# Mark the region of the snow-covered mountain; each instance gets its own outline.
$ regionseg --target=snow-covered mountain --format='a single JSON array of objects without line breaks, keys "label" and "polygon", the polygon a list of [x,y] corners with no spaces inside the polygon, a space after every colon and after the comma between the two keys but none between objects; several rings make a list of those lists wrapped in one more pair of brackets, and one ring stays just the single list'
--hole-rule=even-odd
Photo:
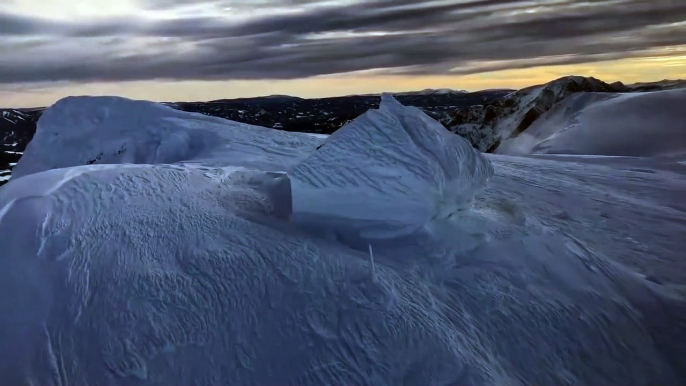
[{"label": "snow-covered mountain", "polygon": [[158,104],[115,98],[68,98],[46,111],[11,180],[0,193],[0,384],[159,385],[165,384],[434,385],[680,385],[686,377],[686,262],[684,258],[686,165],[660,158],[637,158],[483,155],[416,108],[402,106],[389,95],[380,105],[330,136],[286,132],[178,111]]},{"label": "snow-covered mountain", "polygon": [[443,88],[441,89],[426,89],[418,91],[401,92],[393,93],[394,96],[406,96],[427,95],[435,95],[458,94],[462,94],[469,93],[469,91],[463,90],[456,90]]},{"label": "snow-covered mountain", "polygon": [[571,76],[558,79],[543,85],[530,87],[511,93],[505,97],[487,104],[471,106],[458,109],[440,121],[449,129],[469,140],[475,147],[484,152],[492,152],[496,150],[502,141],[515,137],[524,131],[537,119],[556,104],[572,94],[580,92],[620,92],[626,90],[608,84],[597,79],[577,76]]},{"label": "snow-covered mountain", "polygon": [[497,149],[498,154],[574,154],[649,157],[680,157],[686,161],[686,111],[683,107],[686,103],[686,89],[676,89],[667,91],[619,94],[603,93],[578,93],[570,96],[535,121],[526,131],[515,137],[504,141]]}]

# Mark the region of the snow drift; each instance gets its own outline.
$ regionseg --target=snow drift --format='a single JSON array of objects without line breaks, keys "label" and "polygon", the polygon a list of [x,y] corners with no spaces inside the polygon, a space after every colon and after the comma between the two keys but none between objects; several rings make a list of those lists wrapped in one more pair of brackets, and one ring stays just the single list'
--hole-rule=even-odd
[{"label": "snow drift", "polygon": [[501,154],[575,154],[646,157],[651,156],[686,156],[686,111],[683,107],[686,103],[686,88],[668,91],[634,94],[608,94],[584,93],[572,95],[536,121],[530,128],[520,135],[504,142],[496,151]]},{"label": "snow drift", "polygon": [[446,218],[471,204],[475,193],[482,189],[493,172],[491,164],[464,139],[449,132],[417,108],[403,106],[386,94],[379,110],[371,110],[328,138],[319,149],[294,168],[292,172],[294,217],[296,221],[316,225],[317,229],[344,233],[357,233],[363,237],[391,237],[413,232],[433,219]]},{"label": "snow drift", "polygon": [[[448,139],[429,118],[386,99],[382,110],[366,115],[323,143],[320,138],[241,125],[173,111],[150,103],[107,98],[79,98],[62,101],[45,114],[36,137],[22,160],[22,174],[0,190],[0,384],[156,385],[160,384],[438,385],[619,384],[678,385],[683,378],[684,304],[669,287],[656,284],[576,238],[594,235],[593,246],[611,245],[593,224],[569,221],[562,234],[555,231],[556,214],[547,213],[562,200],[597,200],[612,195],[630,203],[630,192],[579,182],[580,169],[549,161],[540,166],[499,156],[492,186],[471,206],[467,204],[493,173],[490,164],[461,141]],[[685,230],[676,216],[679,202],[650,203],[646,188],[684,181],[667,172],[650,175],[654,180],[627,179],[642,188],[634,202],[657,208],[664,233],[652,247],[666,257],[684,249],[672,236]],[[358,251],[335,239],[315,236],[307,221],[289,222],[288,213],[314,213],[317,223],[336,228],[343,217],[346,232],[370,230],[362,209],[378,214],[370,250]],[[627,220],[609,212],[624,237],[639,238]],[[398,200],[397,213],[410,207],[410,217],[393,213],[383,200]],[[591,169],[603,178],[617,171],[608,167]],[[330,222],[321,200],[329,196]],[[542,184],[541,172],[556,178]],[[614,244],[622,257],[628,249]],[[351,151],[346,165],[343,151]],[[354,203],[356,193],[366,198]]]}]

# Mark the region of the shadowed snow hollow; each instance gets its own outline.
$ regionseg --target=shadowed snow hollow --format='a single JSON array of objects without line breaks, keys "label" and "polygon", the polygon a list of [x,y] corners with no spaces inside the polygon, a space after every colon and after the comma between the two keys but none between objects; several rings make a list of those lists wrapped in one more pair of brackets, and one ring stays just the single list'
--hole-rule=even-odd
[{"label": "shadowed snow hollow", "polygon": [[[178,112],[149,103],[109,98],[77,98],[60,102],[44,116],[38,134],[23,157],[23,174],[0,189],[0,384],[15,385],[575,385],[680,385],[684,377],[686,306],[670,288],[684,270],[672,269],[673,277],[658,276],[652,282],[616,257],[642,258],[653,252],[681,264],[679,236],[685,231],[679,198],[686,180],[677,167],[649,174],[628,170],[618,186],[602,185],[619,170],[602,164],[583,169],[577,164],[499,156],[492,157],[497,167],[488,187],[468,205],[493,172],[491,165],[458,138],[446,137],[427,116],[386,99],[381,110],[367,114],[322,144],[321,138],[254,127]],[[290,222],[290,212],[308,214],[325,228],[372,237],[370,250],[351,249],[347,243],[313,234],[307,221]],[[618,206],[625,205],[655,214],[654,222]],[[587,217],[599,210],[591,205],[601,205],[607,216],[602,223]],[[669,190],[675,195],[657,198],[651,189]],[[560,201],[571,205],[569,213],[558,214]]]}]

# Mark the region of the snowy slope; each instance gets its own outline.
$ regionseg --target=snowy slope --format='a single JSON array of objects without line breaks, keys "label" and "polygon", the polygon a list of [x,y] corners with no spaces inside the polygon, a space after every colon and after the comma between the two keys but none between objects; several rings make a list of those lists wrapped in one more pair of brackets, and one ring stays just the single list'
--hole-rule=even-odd
[{"label": "snowy slope", "polygon": [[569,96],[579,92],[612,92],[625,91],[623,86],[621,89],[591,77],[570,76],[558,79],[543,85],[526,88],[512,93],[502,99],[489,104],[469,107],[457,110],[447,118],[441,120],[448,129],[467,139],[478,149],[484,152],[494,152],[502,142],[523,132],[542,115],[555,105]]},{"label": "snowy slope", "polygon": [[[170,384],[231,385],[297,384],[302,385],[480,385],[583,384],[680,385],[685,376],[686,324],[684,249],[686,166],[653,160],[489,156],[496,172],[472,205],[433,219],[414,231],[372,241],[370,251],[351,249],[345,240],[323,238],[288,220],[289,206],[325,217],[321,201],[336,186],[347,194],[330,196],[331,224],[351,202],[348,193],[365,194],[354,214],[375,210],[390,229],[397,222],[394,213],[378,209],[384,195],[396,200],[399,213],[416,195],[396,192],[396,175],[419,191],[446,189],[447,198],[472,198],[460,190],[472,183],[476,194],[492,171],[482,157],[466,151],[463,142],[444,140],[428,117],[392,102],[347,127],[316,150],[323,139],[224,123],[227,134],[218,134],[218,122],[140,102],[97,98],[65,101],[52,109],[22,161],[29,172],[0,188],[0,362],[0,384],[157,385]],[[305,176],[321,178],[324,191],[311,200],[314,210],[296,197]],[[113,163],[132,160],[114,152],[123,140],[140,164],[82,165],[101,152]],[[94,146],[91,153],[70,148],[50,133]],[[350,149],[349,168],[358,165],[363,173],[351,174],[340,159],[343,149]],[[41,156],[42,145],[75,152]],[[104,115],[77,108],[78,103],[90,104]],[[404,152],[416,162],[393,162]],[[59,131],[57,116],[69,120]],[[361,122],[367,122],[370,133],[364,137]],[[150,155],[142,150],[163,148]]]},{"label": "snowy slope", "polygon": [[531,153],[566,154],[585,154],[623,156],[686,156],[686,111],[683,107],[686,103],[686,89],[636,94],[604,94],[584,93],[573,95],[540,118],[525,132],[518,137],[507,140],[499,147],[497,152],[503,154],[527,154]]},{"label": "snowy slope", "polygon": [[686,88],[686,80],[669,80],[665,79],[665,80],[654,82],[635,83],[626,86],[633,91],[637,91],[641,92],[646,91],[654,91],[669,90]]},{"label": "snowy slope", "polygon": [[13,172],[13,179],[26,175],[51,169],[90,164],[126,163],[141,164],[164,164],[180,162],[200,162],[207,166],[244,166],[267,170],[283,170],[296,163],[319,145],[322,140],[306,134],[283,132],[202,115],[183,112],[152,102],[136,101],[113,97],[70,97],[62,100],[45,112],[39,121],[36,134]]}]

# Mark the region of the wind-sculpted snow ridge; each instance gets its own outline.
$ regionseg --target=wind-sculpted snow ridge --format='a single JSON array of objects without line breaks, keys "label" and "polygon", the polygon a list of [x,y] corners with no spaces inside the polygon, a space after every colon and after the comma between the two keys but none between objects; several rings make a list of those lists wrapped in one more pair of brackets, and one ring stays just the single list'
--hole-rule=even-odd
[{"label": "wind-sculpted snow ridge", "polygon": [[472,201],[475,193],[484,187],[494,170],[489,162],[464,139],[449,132],[441,125],[416,108],[403,106],[389,95],[383,95],[380,110],[371,110],[329,137],[323,145],[292,171],[294,220],[316,225],[317,229],[374,238],[395,236],[413,232],[434,219],[446,218],[467,207]]},{"label": "wind-sculpted snow ridge", "polygon": [[685,156],[686,150],[686,111],[683,107],[686,103],[686,89],[671,90],[647,93],[613,94],[582,93],[571,96],[536,121],[528,130],[517,137],[505,141],[498,149],[497,153],[514,155],[525,154],[581,154],[615,156],[664,157]]},{"label": "wind-sculpted snow ridge", "polygon": [[12,179],[29,174],[57,168],[91,164],[168,164],[182,162],[196,162],[213,166],[243,166],[265,170],[284,170],[307,155],[321,143],[321,139],[299,133],[289,133],[176,110],[153,102],[137,101],[114,97],[71,97],[62,100],[46,111],[39,120],[36,134],[13,171]]},{"label": "wind-sculpted snow ridge", "polygon": [[[95,164],[61,168],[32,160],[47,139],[41,138],[21,162],[51,170],[25,174],[0,189],[0,385],[399,385],[681,385],[684,378],[686,307],[674,288],[683,284],[683,213],[686,167],[664,170],[649,164],[639,166],[656,170],[651,174],[604,165],[581,167],[579,163],[495,156],[496,172],[471,207],[465,189],[476,191],[492,173],[489,162],[463,149],[462,142],[442,141],[429,119],[388,99],[380,111],[369,114],[370,135],[362,136],[358,121],[306,157],[308,146],[318,138],[269,131],[247,132],[255,127],[223,125],[231,133],[197,150],[191,160],[179,160],[178,152],[160,152],[175,164]],[[298,174],[327,148],[349,147],[351,163],[365,169],[384,159],[393,159],[372,174],[387,186],[388,199],[399,198],[398,212],[414,197],[395,193],[390,176],[399,176],[421,191],[429,183],[456,194],[446,210],[414,232],[392,233],[393,239],[372,240],[361,252],[338,240],[319,237],[289,220],[289,214],[298,209]],[[182,114],[171,119],[163,109],[155,124],[173,124],[171,131],[212,131],[202,117]],[[128,127],[109,125],[111,142],[136,133],[136,123],[154,135],[153,121],[134,116]],[[360,201],[355,216],[364,208],[382,214],[388,229],[399,223],[393,213],[377,209],[382,193]],[[672,262],[646,276],[635,271],[657,255]],[[86,151],[37,159],[74,163],[88,159]],[[349,186],[373,186],[364,174],[343,175]],[[127,101],[121,105],[149,112],[157,106]],[[368,152],[342,142],[348,136],[373,150]],[[332,223],[338,215],[337,196],[331,196]],[[259,138],[265,146],[248,147],[246,138]],[[98,152],[117,147],[92,141]],[[570,212],[559,213],[559,202],[570,204]],[[300,176],[324,176],[322,168]],[[587,217],[599,212],[602,207],[603,222]],[[402,149],[414,162],[398,160]],[[342,204],[350,208],[351,198],[341,194]],[[74,122],[89,122],[72,111]],[[97,135],[97,124],[82,134]],[[413,173],[432,171],[422,180]],[[636,265],[617,257],[637,259]],[[331,151],[332,162],[342,155]]]}]

